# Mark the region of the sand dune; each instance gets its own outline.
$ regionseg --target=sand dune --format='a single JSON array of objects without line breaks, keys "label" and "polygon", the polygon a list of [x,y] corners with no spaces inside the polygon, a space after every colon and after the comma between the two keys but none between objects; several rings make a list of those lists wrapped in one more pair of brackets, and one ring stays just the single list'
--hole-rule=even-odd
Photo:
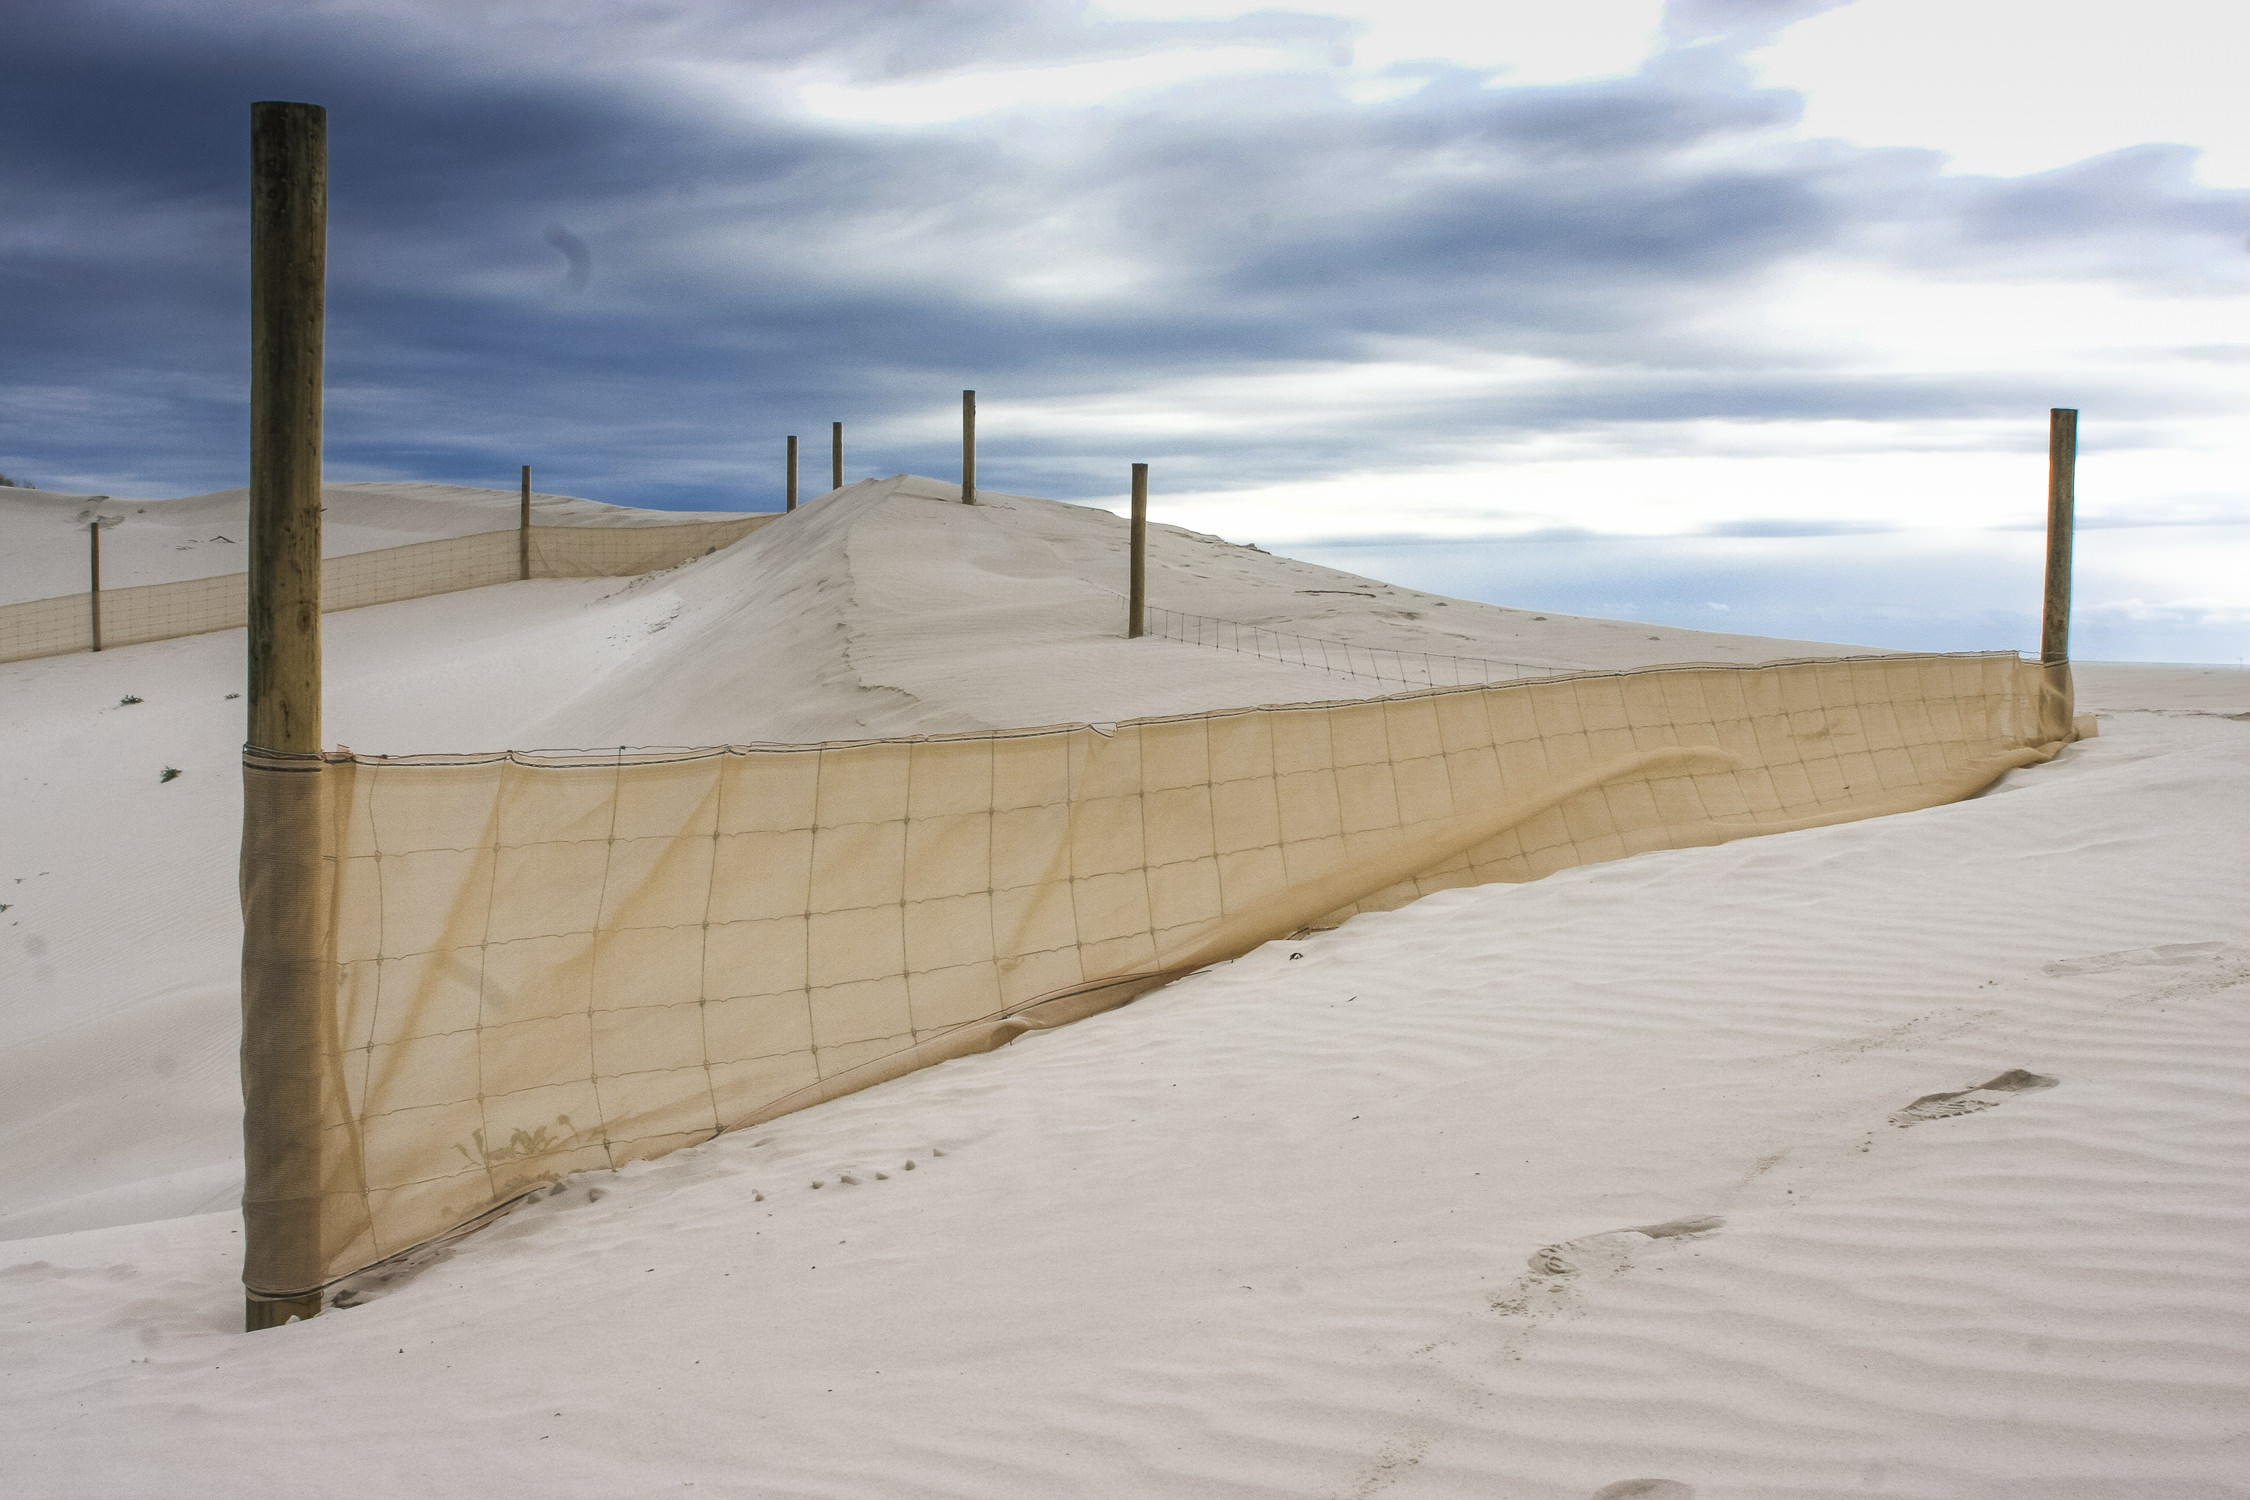
[{"label": "sand dune", "polygon": [[[566,1190],[315,1323],[241,1336],[233,1215],[230,1145],[234,636],[0,667],[10,698],[0,1090],[10,1232],[74,1231],[0,1242],[0,1474],[36,1495],[621,1494],[698,1491],[775,1496],[1830,1496],[2242,1496],[2250,1372],[2250,1098],[2241,1040],[2250,982],[2250,731],[2250,673],[2089,672],[2103,734],[1955,806],[1451,892],[1208,970],[1122,1009]],[[681,741],[1068,718],[1097,696],[1123,717],[1218,694],[1346,696],[1353,686],[1301,668],[1110,638],[1114,518],[1002,496],[984,516],[905,487],[840,495],[703,562],[634,584],[528,583],[330,617],[332,736],[371,749],[573,741],[634,722]],[[1556,663],[1614,666],[1633,648],[1712,660],[1761,642],[1551,620],[1390,589],[1256,553],[1169,533],[1157,584],[1339,638],[1531,649],[1531,627],[1553,626]],[[1982,1107],[1893,1121],[1920,1099],[1980,1092]],[[2053,1086],[1983,1088],[2018,1069]]]}]

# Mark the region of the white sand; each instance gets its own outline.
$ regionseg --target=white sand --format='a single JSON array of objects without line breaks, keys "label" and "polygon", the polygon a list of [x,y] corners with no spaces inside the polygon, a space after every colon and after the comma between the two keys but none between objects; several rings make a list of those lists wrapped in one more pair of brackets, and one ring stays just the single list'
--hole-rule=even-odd
[{"label": "white sand", "polygon": [[[1621,1479],[1668,1478],[1706,1495],[2219,1496],[2250,1494],[2250,1235],[2243,1025],[2250,996],[2250,721],[2250,671],[2089,668],[2081,706],[2106,710],[2100,737],[1968,804],[1444,895],[1207,972],[1125,1008],[610,1177],[587,1178],[357,1307],[265,1335],[240,1335],[234,1217],[234,1151],[232,878],[240,634],[0,667],[11,711],[0,739],[0,1234],[72,1233],[0,1241],[0,1467],[12,1492],[43,1495],[1049,1495],[1585,1497]],[[1010,496],[970,511],[913,482],[856,487],[717,556],[641,583],[527,583],[329,617],[331,737],[373,750],[635,742],[782,739],[1098,717],[1379,690],[1373,685],[1163,642],[1117,642],[1120,522]],[[1586,665],[1798,655],[1805,645],[1551,618],[1422,596],[1212,542],[1159,533],[1154,600],[1364,643]],[[1903,1128],[1894,1111],[2023,1067],[2060,1083]],[[1615,1232],[1721,1216],[1704,1235]],[[1577,1271],[1537,1275],[1527,1261],[1547,1246]]]}]

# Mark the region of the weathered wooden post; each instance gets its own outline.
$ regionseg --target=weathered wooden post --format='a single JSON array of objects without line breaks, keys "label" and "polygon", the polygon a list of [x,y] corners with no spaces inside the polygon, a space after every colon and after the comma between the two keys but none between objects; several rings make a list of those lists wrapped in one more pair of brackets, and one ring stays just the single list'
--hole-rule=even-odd
[{"label": "weathered wooden post", "polygon": [[254,1331],[320,1312],[325,1271],[321,1162],[326,972],[321,735],[321,469],[327,171],[325,110],[315,105],[267,101],[253,104],[251,432],[244,829],[241,875],[244,924],[242,1073],[245,1107],[244,1274],[247,1328]]},{"label": "weathered wooden post", "polygon": [[531,466],[525,465],[521,467],[520,487],[519,554],[519,580],[528,580],[531,576]]},{"label": "weathered wooden post", "polygon": [[786,437],[786,493],[785,510],[792,513],[798,506],[799,465],[798,439],[794,434]]},{"label": "weathered wooden post", "polygon": [[844,453],[843,422],[837,421],[832,423],[832,490],[840,490],[844,483]]},{"label": "weathered wooden post", "polygon": [[1147,534],[1148,464],[1135,462],[1131,468],[1131,497],[1128,638],[1141,638],[1145,632],[1146,600],[1146,540]]},{"label": "weathered wooden post", "polygon": [[2074,687],[2069,661],[2069,634],[2072,587],[2077,429],[2078,409],[2054,409],[2050,413],[2048,534],[2041,649],[2041,660],[2047,677],[2048,740],[2071,737],[2074,726]]},{"label": "weathered wooden post", "polygon": [[100,522],[98,516],[89,521],[90,562],[90,613],[91,651],[99,653],[102,649],[100,551]]},{"label": "weathered wooden post", "polygon": [[975,505],[976,461],[976,420],[975,391],[965,389],[962,394],[962,464],[961,503]]},{"label": "weathered wooden post", "polygon": [[2077,409],[2055,409],[2050,412],[2049,481],[2049,507],[2041,661],[2049,666],[2068,662],[2073,553]]}]

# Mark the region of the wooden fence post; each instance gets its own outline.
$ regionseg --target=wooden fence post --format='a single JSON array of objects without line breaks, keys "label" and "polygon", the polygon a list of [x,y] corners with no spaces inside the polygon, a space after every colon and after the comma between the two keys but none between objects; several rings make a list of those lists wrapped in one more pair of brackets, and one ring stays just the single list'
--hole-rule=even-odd
[{"label": "wooden fence post", "polygon": [[974,390],[964,390],[962,394],[962,464],[961,503],[975,505],[976,467],[976,417],[975,394]]},{"label": "wooden fence post", "polygon": [[786,491],[785,512],[792,512],[798,507],[799,466],[798,437],[790,434],[786,439]]},{"label": "wooden fence post", "polygon": [[843,422],[837,421],[832,423],[832,490],[840,490],[844,483],[844,453]]},{"label": "wooden fence post", "polygon": [[251,1331],[318,1313],[326,1264],[322,1231],[322,1031],[334,1022],[322,1003],[328,977],[322,845],[326,805],[319,748],[319,453],[328,243],[328,113],[312,103],[263,102],[250,105],[250,626],[249,741],[243,764],[243,1276]]},{"label": "wooden fence post", "polygon": [[326,182],[325,110],[313,105],[264,101],[253,105],[253,331],[248,644],[248,742],[263,749],[311,755],[321,751],[320,592]]},{"label": "wooden fence post", "polygon": [[89,522],[90,560],[90,610],[91,650],[97,653],[102,650],[101,591],[99,534],[100,522],[98,516]]},{"label": "wooden fence post", "polygon": [[2042,623],[2041,658],[2047,677],[2048,710],[2053,722],[2045,726],[2047,739],[2070,738],[2074,732],[2075,698],[2070,664],[2069,641],[2072,589],[2077,431],[2078,409],[2055,408],[2050,413],[2048,536]]},{"label": "wooden fence post", "polygon": [[333,1019],[322,1012],[325,949],[321,732],[321,488],[327,166],[325,110],[315,105],[266,101],[252,104],[252,360],[243,891],[245,925],[242,1064],[245,1112],[244,1272],[247,1328],[254,1331],[320,1312],[325,1265],[321,1182],[323,1030]]},{"label": "wooden fence post", "polygon": [[2077,409],[2050,410],[2050,459],[2048,527],[2041,660],[2048,665],[2068,662],[2073,559]]},{"label": "wooden fence post", "polygon": [[519,535],[519,580],[528,580],[531,576],[531,466],[523,465],[521,471],[521,479]]},{"label": "wooden fence post", "polygon": [[1145,631],[1146,601],[1146,563],[1148,468],[1147,463],[1134,463],[1131,468],[1131,495],[1128,638],[1141,638]]}]

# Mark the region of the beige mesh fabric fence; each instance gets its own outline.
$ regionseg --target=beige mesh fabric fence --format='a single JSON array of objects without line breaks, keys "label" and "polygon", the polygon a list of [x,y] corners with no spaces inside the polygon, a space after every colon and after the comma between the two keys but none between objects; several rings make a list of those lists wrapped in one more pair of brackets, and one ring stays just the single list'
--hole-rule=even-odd
[{"label": "beige mesh fabric fence", "polygon": [[[244,1278],[254,1295],[299,1296],[468,1223],[562,1174],[650,1157],[1124,1000],[1165,980],[1296,930],[1467,883],[1525,880],[1586,863],[1929,806],[1974,793],[2006,769],[2049,757],[2068,734],[2068,706],[2040,667],[1998,653],[1658,669],[1014,733],[653,753],[248,759],[252,822],[304,817],[317,781],[324,876],[245,887],[251,937],[245,988],[264,1068],[319,1066],[268,1112],[252,1082],[247,1213],[274,1231],[255,1240]],[[264,950],[318,927],[317,963]]]},{"label": "beige mesh fabric fence", "polygon": [[[518,580],[520,530],[509,529],[332,557],[323,560],[323,611],[349,609]],[[530,527],[530,571],[533,578],[625,577],[664,569],[729,545],[778,516],[753,516],[714,521],[652,526]],[[241,627],[247,619],[247,574],[235,573],[175,582],[101,590],[102,645],[109,648]],[[0,605],[0,662],[87,651],[93,646],[91,595],[83,593]]]}]

